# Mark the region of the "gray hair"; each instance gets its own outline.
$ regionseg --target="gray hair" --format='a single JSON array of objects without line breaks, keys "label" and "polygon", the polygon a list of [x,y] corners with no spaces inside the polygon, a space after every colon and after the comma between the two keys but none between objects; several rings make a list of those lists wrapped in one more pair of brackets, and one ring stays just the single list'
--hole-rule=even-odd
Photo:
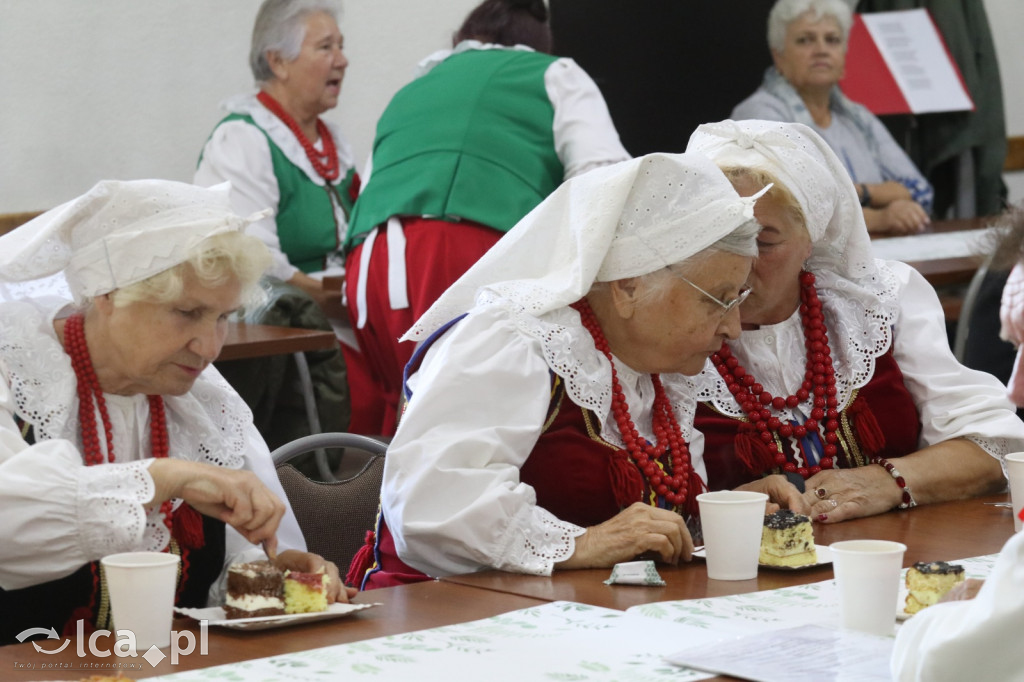
[{"label": "gray hair", "polygon": [[767,34],[768,45],[773,51],[780,52],[784,49],[786,33],[789,24],[806,13],[810,13],[812,19],[816,21],[826,18],[833,18],[838,24],[843,37],[843,44],[847,42],[852,24],[852,12],[850,6],[843,0],[777,0],[768,15]]},{"label": "gray hair", "polygon": [[254,24],[251,42],[249,62],[257,86],[274,79],[274,75],[267,60],[267,52],[276,51],[287,61],[294,60],[298,55],[305,36],[305,24],[308,16],[321,12],[330,15],[337,23],[340,10],[333,0],[265,0],[259,8]]}]

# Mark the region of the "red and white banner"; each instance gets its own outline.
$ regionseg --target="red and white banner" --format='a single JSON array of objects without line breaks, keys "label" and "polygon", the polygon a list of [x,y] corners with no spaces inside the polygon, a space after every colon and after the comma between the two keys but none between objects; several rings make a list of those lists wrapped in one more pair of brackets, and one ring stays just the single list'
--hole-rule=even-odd
[{"label": "red and white banner", "polygon": [[839,86],[850,99],[863,105],[875,114],[922,113],[974,110],[974,105],[961,75],[928,11],[923,9],[863,14],[855,14],[848,45],[845,75]]}]

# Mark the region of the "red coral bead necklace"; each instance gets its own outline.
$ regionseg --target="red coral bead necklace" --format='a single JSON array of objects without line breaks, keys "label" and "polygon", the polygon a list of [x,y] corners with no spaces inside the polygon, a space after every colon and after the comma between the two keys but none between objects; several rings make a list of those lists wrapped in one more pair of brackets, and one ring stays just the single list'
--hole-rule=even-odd
[{"label": "red coral bead necklace", "polygon": [[[586,299],[582,299],[571,306],[580,313],[584,326],[590,333],[598,350],[604,354],[611,364],[612,388],[612,413],[628,453],[655,493],[673,505],[681,506],[686,502],[690,483],[690,453],[663,386],[658,374],[650,374],[655,394],[653,406],[652,429],[657,442],[653,445],[640,436],[631,417],[626,399],[619,382],[609,346],[598,321]],[[666,452],[670,453],[671,473],[665,471],[657,462]]]},{"label": "red coral bead necklace", "polygon": [[[87,467],[115,461],[112,427],[105,399],[94,369],[86,342],[84,327],[84,316],[79,313],[67,318],[64,331],[66,351],[69,355],[77,378],[77,392],[79,400],[79,418],[85,462]],[[155,458],[167,458],[169,450],[164,404],[161,395],[149,395],[151,456]],[[171,500],[167,500],[160,505],[168,531],[172,528],[171,510]],[[100,412],[106,447],[106,457],[101,447],[95,415],[96,408]]]},{"label": "red coral bead necklace", "polygon": [[302,131],[295,119],[285,110],[277,100],[264,91],[260,91],[256,97],[265,107],[279,118],[298,139],[314,169],[326,182],[334,182],[340,175],[340,166],[335,143],[331,134],[325,123],[318,117],[316,121],[316,129],[319,136],[323,141],[323,152],[318,150]]},{"label": "red coral bead necklace", "polygon": [[[799,473],[805,479],[824,469],[832,469],[837,451],[838,414],[835,381],[835,373],[821,303],[815,287],[815,275],[804,270],[800,273],[801,293],[800,312],[807,352],[804,381],[795,394],[784,397],[771,395],[739,362],[725,342],[711,360],[746,416],[759,433],[760,440],[773,451],[774,464],[786,471]],[[824,423],[823,453],[818,465],[807,467],[788,461],[776,442],[774,434],[786,438],[793,436],[802,439],[809,433],[820,431]],[[802,425],[785,424],[771,412],[796,407],[813,395],[811,417]]]},{"label": "red coral bead necklace", "polygon": [[[86,342],[83,315],[77,312],[66,320],[64,331],[64,347],[70,358],[77,381],[77,393],[79,400],[79,419],[84,459],[87,467],[115,461],[113,445],[113,431],[105,399],[94,369]],[[169,452],[164,405],[161,395],[148,395],[150,414],[151,450],[153,458],[166,458]],[[88,605],[75,610],[65,627],[66,633],[76,620],[92,621],[97,595],[100,590],[100,579],[97,562],[93,562],[91,568],[93,585]],[[168,531],[172,532],[172,502],[166,499],[159,507]],[[106,449],[106,457],[100,443],[95,413],[98,408],[103,426]]]}]

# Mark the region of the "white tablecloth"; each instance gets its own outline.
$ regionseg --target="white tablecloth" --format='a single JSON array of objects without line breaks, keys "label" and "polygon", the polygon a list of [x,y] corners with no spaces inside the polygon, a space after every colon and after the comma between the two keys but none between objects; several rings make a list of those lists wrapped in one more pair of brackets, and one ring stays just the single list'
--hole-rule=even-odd
[{"label": "white tablecloth", "polygon": [[[705,679],[711,675],[670,665],[663,658],[684,649],[755,633],[786,629],[802,624],[838,626],[838,607],[833,579],[794,587],[717,598],[649,603],[621,611],[568,602],[556,602],[476,621],[152,678],[168,682],[189,682],[218,680],[273,681],[356,679],[456,682],[463,680],[498,682],[568,681],[607,682],[676,682]],[[968,577],[986,578],[997,555],[954,561],[964,566]],[[611,589],[645,590],[638,586],[615,586]]]}]

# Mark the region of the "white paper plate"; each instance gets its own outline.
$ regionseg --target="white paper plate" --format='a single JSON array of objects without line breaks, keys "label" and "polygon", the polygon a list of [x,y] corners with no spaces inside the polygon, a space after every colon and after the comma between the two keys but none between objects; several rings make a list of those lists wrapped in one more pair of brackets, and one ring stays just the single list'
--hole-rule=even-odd
[{"label": "white paper plate", "polygon": [[[832,558],[830,550],[828,546],[815,544],[817,560],[817,563],[794,567],[759,564],[760,567],[775,570],[800,570],[813,567],[832,563]],[[702,547],[694,551],[693,556],[700,558],[705,558],[705,549]]]},{"label": "white paper plate", "polygon": [[208,620],[208,625],[243,630],[262,630],[283,627],[316,621],[333,619],[345,616],[354,612],[380,605],[379,603],[365,603],[359,604],[335,603],[328,606],[327,610],[322,612],[233,619],[227,619],[223,607],[193,608],[174,608],[179,614],[190,617],[196,620]]}]

